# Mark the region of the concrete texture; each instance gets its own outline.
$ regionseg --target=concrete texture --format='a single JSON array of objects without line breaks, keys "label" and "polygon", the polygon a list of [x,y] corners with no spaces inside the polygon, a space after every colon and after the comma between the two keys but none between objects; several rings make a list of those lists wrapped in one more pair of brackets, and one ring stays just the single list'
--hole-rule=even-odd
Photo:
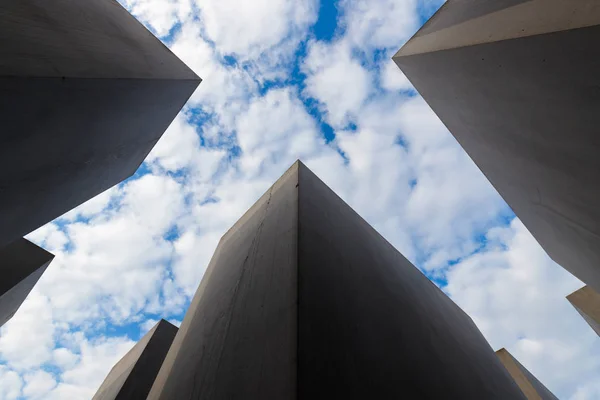
[{"label": "concrete texture", "polygon": [[600,120],[600,74],[600,53],[597,44],[600,40],[600,2],[589,0],[570,2],[561,0],[497,1],[478,1],[478,14],[466,20],[464,10],[469,0],[449,0],[393,58],[396,63],[541,245],[554,260],[589,285],[600,291],[600,189],[600,137],[596,134]]},{"label": "concrete texture", "polygon": [[509,353],[506,349],[502,348],[496,352],[497,356],[518,385],[528,400],[559,400],[546,387]]},{"label": "concrete texture", "polygon": [[173,340],[177,332],[177,327],[165,320],[161,320],[143,337],[136,344],[111,370],[98,390],[92,400],[145,400]]},{"label": "concrete texture", "polygon": [[4,325],[14,315],[55,256],[25,239],[21,238],[1,248],[0,249],[0,326]]},{"label": "concrete texture", "polygon": [[586,321],[595,332],[600,336],[600,294],[587,285],[567,296],[567,299]]},{"label": "concrete texture", "polygon": [[298,161],[279,179],[221,239],[148,398],[153,400],[232,399],[387,399],[393,398],[430,399],[525,399],[470,318],[309,170]]},{"label": "concrete texture", "polygon": [[9,0],[3,3],[0,14],[0,120],[2,127],[0,135],[0,246],[24,235],[84,202],[133,174],[200,82],[199,78],[133,17],[114,0],[59,0],[50,2],[42,0]]}]

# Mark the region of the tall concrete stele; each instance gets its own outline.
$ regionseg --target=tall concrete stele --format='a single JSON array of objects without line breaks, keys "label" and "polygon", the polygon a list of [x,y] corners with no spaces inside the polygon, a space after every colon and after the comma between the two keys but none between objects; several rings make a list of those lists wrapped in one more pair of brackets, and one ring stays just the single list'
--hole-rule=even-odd
[{"label": "tall concrete stele", "polygon": [[12,318],[55,256],[25,239],[21,238],[0,249],[0,327]]},{"label": "tall concrete stele", "polygon": [[0,247],[23,236],[132,175],[199,84],[200,79],[141,24],[114,0],[4,0],[0,9]]},{"label": "tall concrete stele", "polygon": [[586,286],[567,296],[567,299],[596,333],[600,336],[600,293],[596,292],[590,286]]},{"label": "tall concrete stele", "polygon": [[532,374],[516,359],[505,349],[503,348],[496,352],[497,356],[518,385],[521,390],[527,399],[528,400],[558,400],[558,398],[552,393]]},{"label": "tall concrete stele", "polygon": [[600,160],[600,111],[600,3],[596,0],[481,0],[477,1],[449,0],[392,58],[466,151],[550,256],[573,274],[600,292]]},{"label": "tall concrete stele", "polygon": [[438,288],[310,171],[298,161],[255,203],[221,239],[148,397],[153,400],[194,399],[443,399],[525,399],[471,319]]},{"label": "tall concrete stele", "polygon": [[177,332],[177,327],[165,320],[161,320],[143,337],[134,346],[111,370],[92,400],[145,400]]}]

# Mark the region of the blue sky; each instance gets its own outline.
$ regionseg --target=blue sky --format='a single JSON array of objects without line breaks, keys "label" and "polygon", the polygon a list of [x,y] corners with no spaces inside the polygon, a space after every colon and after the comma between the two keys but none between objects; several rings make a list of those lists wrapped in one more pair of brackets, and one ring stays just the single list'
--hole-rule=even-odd
[{"label": "blue sky", "polygon": [[204,80],[135,176],[32,233],[29,238],[56,254],[56,258],[16,316],[0,330],[0,400],[27,399],[89,399],[115,362],[160,318],[180,322],[220,236],[299,157],[336,192],[470,314],[494,348],[505,347],[561,398],[600,399],[600,348],[596,336],[563,298],[582,284],[549,259],[393,63],[390,57],[442,3],[437,0],[303,1],[271,0],[125,0],[121,2]]}]

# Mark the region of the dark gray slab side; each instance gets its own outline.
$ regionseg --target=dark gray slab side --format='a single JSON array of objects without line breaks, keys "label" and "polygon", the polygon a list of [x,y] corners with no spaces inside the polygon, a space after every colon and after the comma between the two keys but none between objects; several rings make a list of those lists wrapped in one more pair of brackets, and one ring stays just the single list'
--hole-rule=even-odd
[{"label": "dark gray slab side", "polygon": [[21,238],[0,248],[0,326],[6,323],[14,315],[35,285],[55,256],[25,239]]},{"label": "dark gray slab side", "polygon": [[222,238],[148,398],[153,400],[232,399],[387,399],[392,398],[447,399],[525,399],[470,318],[432,283],[301,163],[296,163]]},{"label": "dark gray slab side", "polygon": [[[500,11],[524,25],[523,35],[528,33],[524,18],[531,18],[531,24],[544,33],[453,48],[442,50],[421,52],[420,43],[427,47],[435,43],[435,37],[460,37],[459,33],[469,32],[473,41],[485,42],[493,26],[510,26],[510,20],[494,21],[498,14],[488,14],[483,22],[479,20],[429,34],[417,35],[407,51],[400,50],[394,60],[462,146],[542,246],[553,259],[580,279],[600,292],[600,156],[600,137],[597,130],[600,125],[600,52],[597,45],[600,40],[600,28],[598,24],[576,29],[559,30],[579,19],[588,24],[600,19],[600,4],[588,1],[570,2],[533,0],[514,7],[514,15],[510,14],[511,8]],[[569,19],[567,13],[557,24],[554,32],[552,22],[543,20],[548,15],[554,15],[551,7],[570,7],[576,8],[581,5],[577,18]],[[453,3],[449,3],[439,12],[451,12]],[[528,14],[518,14],[523,7],[527,7]]]},{"label": "dark gray slab side", "polygon": [[162,319],[145,335],[139,341],[111,370],[93,398],[93,400],[145,400],[175,336],[177,332],[177,327]]},{"label": "dark gray slab side", "polygon": [[0,246],[25,235],[123,180],[134,173],[200,82],[198,77],[114,0],[62,0],[50,2],[39,0],[7,0],[0,11],[0,187]]}]

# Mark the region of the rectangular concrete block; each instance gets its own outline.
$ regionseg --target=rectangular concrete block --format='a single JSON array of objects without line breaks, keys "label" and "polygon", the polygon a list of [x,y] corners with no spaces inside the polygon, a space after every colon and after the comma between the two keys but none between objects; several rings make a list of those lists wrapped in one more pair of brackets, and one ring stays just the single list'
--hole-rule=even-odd
[{"label": "rectangular concrete block", "polygon": [[25,239],[22,238],[0,248],[0,326],[4,325],[17,311],[55,256]]},{"label": "rectangular concrete block", "polygon": [[505,349],[503,348],[495,352],[505,367],[517,384],[528,400],[558,400],[558,398],[553,394],[534,376],[517,360]]},{"label": "rectangular concrete block", "polygon": [[198,85],[201,80],[141,24],[114,0],[8,0],[3,2],[0,11],[0,145],[0,246],[25,235],[123,180],[133,174]]},{"label": "rectangular concrete block", "polygon": [[600,336],[600,294],[588,286],[586,286],[568,295],[567,299],[586,321],[595,332]]},{"label": "rectangular concrete block", "polygon": [[164,359],[177,332],[177,327],[165,320],[161,320],[113,367],[94,396],[92,400],[145,400]]},{"label": "rectangular concrete block", "polygon": [[222,238],[194,297],[148,398],[153,400],[196,399],[525,399],[471,319],[437,287],[301,163],[297,162],[254,204]]},{"label": "rectangular concrete block", "polygon": [[560,0],[450,0],[394,55],[394,60],[461,145],[554,261],[600,292],[600,168],[600,136],[596,133],[600,122],[599,74],[600,66],[600,4],[593,0],[568,1]]}]

